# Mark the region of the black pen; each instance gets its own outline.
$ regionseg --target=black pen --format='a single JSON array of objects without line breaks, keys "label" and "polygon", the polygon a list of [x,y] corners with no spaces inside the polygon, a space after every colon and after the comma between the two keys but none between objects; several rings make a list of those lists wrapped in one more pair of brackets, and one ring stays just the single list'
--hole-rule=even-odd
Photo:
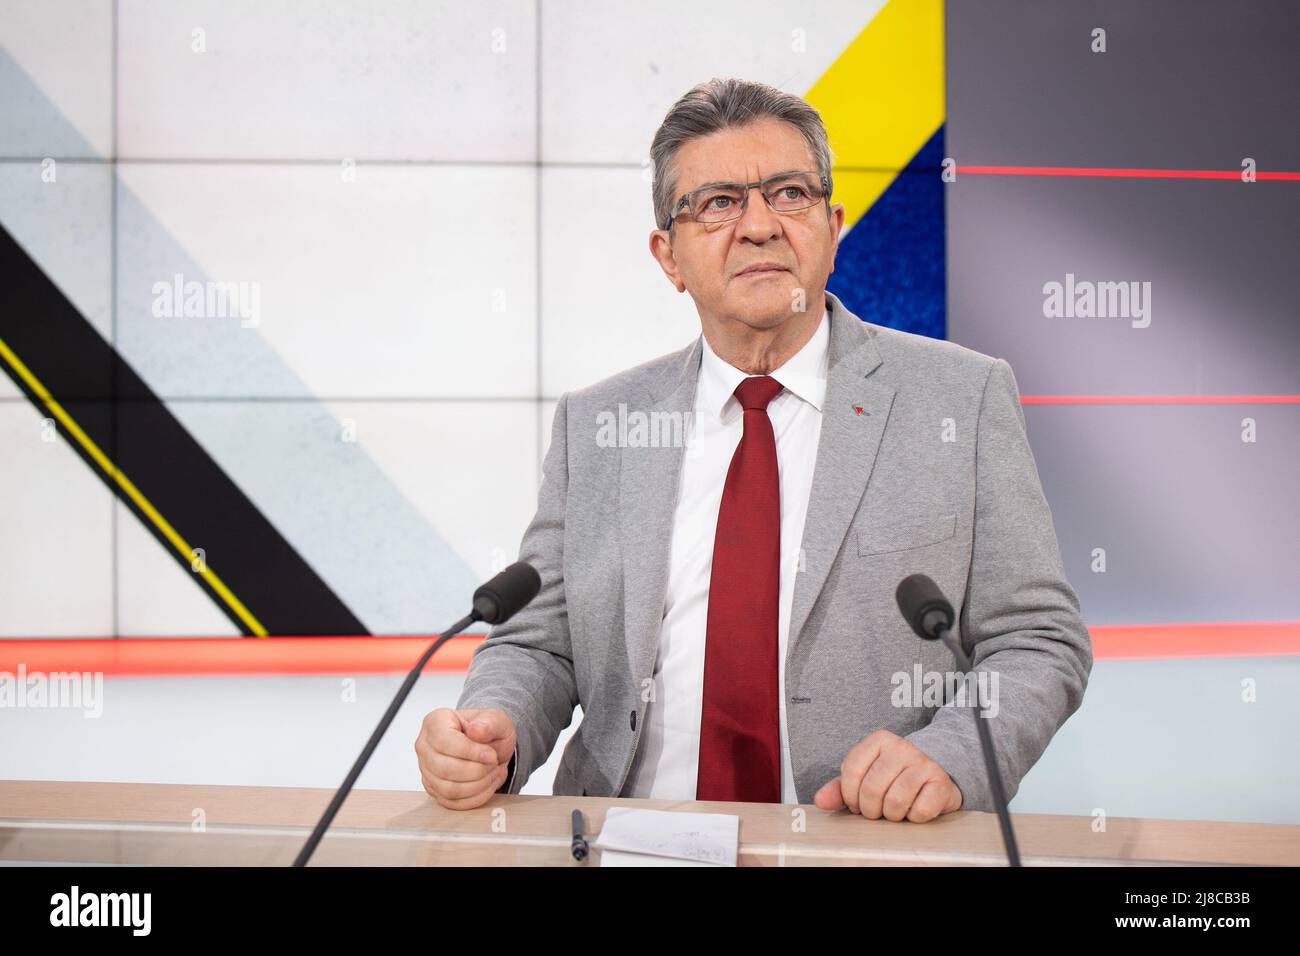
[{"label": "black pen", "polygon": [[572,836],[571,851],[574,859],[578,861],[584,860],[588,854],[588,845],[583,835],[583,824],[582,815],[580,809],[573,809],[572,814]]}]

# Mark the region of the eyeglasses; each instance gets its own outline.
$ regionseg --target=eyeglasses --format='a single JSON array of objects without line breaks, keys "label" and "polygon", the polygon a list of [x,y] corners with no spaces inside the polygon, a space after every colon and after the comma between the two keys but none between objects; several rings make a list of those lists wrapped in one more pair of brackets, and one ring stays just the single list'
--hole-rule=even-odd
[{"label": "eyeglasses", "polygon": [[747,206],[749,190],[757,186],[769,207],[780,214],[796,212],[815,206],[829,195],[829,184],[824,176],[811,172],[784,172],[753,183],[725,183],[708,185],[684,194],[673,208],[663,227],[670,230],[684,209],[693,221],[705,224],[716,224],[741,218]]}]

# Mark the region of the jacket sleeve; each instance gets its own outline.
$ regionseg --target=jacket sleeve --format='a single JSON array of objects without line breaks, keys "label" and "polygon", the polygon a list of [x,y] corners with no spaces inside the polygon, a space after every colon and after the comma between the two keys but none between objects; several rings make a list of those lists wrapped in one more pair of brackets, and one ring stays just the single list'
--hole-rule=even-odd
[{"label": "jacket sleeve", "polygon": [[532,564],[541,578],[541,588],[536,598],[506,622],[492,629],[472,657],[457,708],[495,708],[506,712],[516,731],[516,747],[506,781],[497,792],[518,793],[532,772],[546,761],[561,731],[568,726],[579,701],[573,663],[563,576],[563,557],[568,459],[567,455],[566,394],[557,403],[549,448],[545,458],[537,510],[523,537],[518,560]]},{"label": "jacket sleeve", "polygon": [[958,631],[975,672],[989,672],[986,688],[996,692],[982,718],[950,701],[937,709],[931,723],[906,738],[943,767],[963,794],[962,810],[995,810],[974,719],[987,720],[1008,799],[1014,796],[1024,775],[1039,758],[1056,732],[1080,704],[1092,666],[1092,648],[1076,594],[1064,576],[1057,537],[1029,444],[1015,376],[1005,360],[995,359],[986,380],[978,418],[976,444],[976,489],[971,563]]}]

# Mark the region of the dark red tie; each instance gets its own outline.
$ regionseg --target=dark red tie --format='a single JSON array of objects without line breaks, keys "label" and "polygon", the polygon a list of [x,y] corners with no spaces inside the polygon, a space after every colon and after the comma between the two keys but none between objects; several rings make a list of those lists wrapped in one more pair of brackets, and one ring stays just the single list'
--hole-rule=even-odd
[{"label": "dark red tie", "polygon": [[743,434],[730,464],[719,509],[708,602],[702,713],[696,799],[725,801],[781,802],[778,679],[778,632],[780,565],[780,493],[775,437],[766,406],[784,387],[770,376],[754,376],[741,381],[734,392],[743,408]]}]

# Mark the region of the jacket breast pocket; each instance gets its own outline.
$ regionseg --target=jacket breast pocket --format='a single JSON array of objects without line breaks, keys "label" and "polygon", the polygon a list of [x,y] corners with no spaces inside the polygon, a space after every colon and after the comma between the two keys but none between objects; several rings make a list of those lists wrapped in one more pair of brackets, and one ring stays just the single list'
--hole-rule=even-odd
[{"label": "jacket breast pocket", "polygon": [[869,524],[857,530],[857,543],[859,557],[908,550],[932,545],[953,538],[956,527],[956,514],[909,516]]}]

